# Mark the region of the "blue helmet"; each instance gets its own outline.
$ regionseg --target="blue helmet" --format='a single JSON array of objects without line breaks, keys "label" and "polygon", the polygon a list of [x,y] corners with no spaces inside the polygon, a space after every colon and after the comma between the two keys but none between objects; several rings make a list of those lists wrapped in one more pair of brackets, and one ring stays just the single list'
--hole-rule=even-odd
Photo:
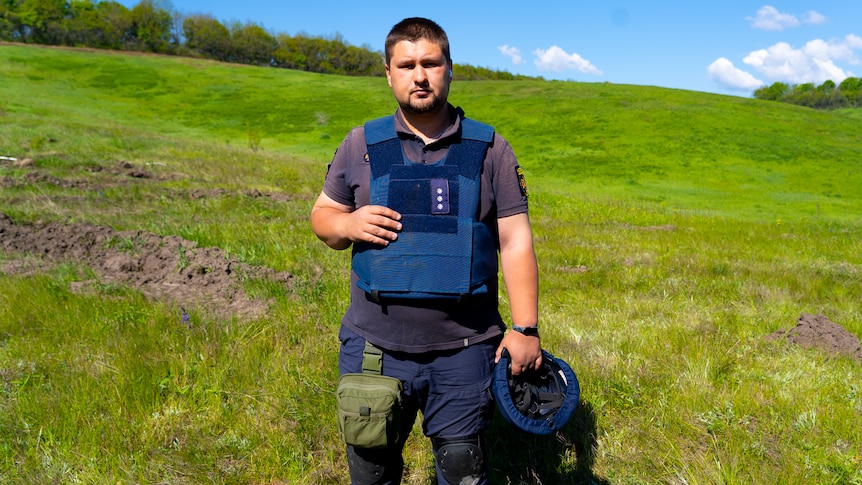
[{"label": "blue helmet", "polygon": [[567,363],[542,349],[543,356],[542,363],[539,369],[516,376],[512,376],[509,353],[504,349],[500,360],[494,369],[492,392],[498,408],[506,421],[520,429],[535,434],[549,434],[561,429],[574,412],[578,404],[580,393],[579,383],[574,372]]}]

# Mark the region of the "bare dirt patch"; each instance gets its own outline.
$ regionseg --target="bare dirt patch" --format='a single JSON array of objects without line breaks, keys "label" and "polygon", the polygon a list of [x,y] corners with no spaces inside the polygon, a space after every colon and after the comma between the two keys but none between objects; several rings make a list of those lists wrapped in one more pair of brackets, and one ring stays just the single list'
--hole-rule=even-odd
[{"label": "bare dirt patch", "polygon": [[796,326],[790,329],[781,329],[767,336],[767,340],[772,341],[786,340],[786,341],[804,348],[816,348],[832,355],[840,355],[848,357],[858,362],[862,362],[862,346],[858,337],[849,332],[842,326],[832,322],[826,316],[802,313],[797,322]]},{"label": "bare dirt patch", "polygon": [[[143,231],[116,231],[109,227],[86,224],[16,224],[5,214],[0,213],[0,273],[23,275],[43,273],[62,261],[89,266],[99,277],[100,281],[72,283],[71,290],[86,291],[96,285],[108,283],[134,288],[151,298],[168,300],[188,309],[197,308],[203,313],[225,318],[253,318],[264,314],[271,302],[264,299],[250,297],[243,289],[243,282],[249,279],[274,281],[290,291],[293,275],[250,265],[230,259],[220,249],[198,247],[197,243],[173,236],[161,236]],[[108,188],[162,182],[182,175],[153,172],[146,168],[124,160],[87,165],[74,177],[57,177],[40,168],[37,159],[1,156],[0,164],[24,171],[21,175],[0,177],[0,188],[14,188],[44,185],[89,192],[101,192]],[[159,193],[194,199],[239,195],[255,198],[266,197],[278,202],[286,202],[295,198],[289,195],[265,193],[252,189],[241,192],[218,189],[164,189]],[[4,251],[9,257],[1,258]]]},{"label": "bare dirt patch", "polygon": [[0,272],[10,274],[33,274],[42,272],[63,261],[89,266],[101,279],[100,283],[111,283],[135,288],[148,297],[168,300],[189,309],[195,308],[218,317],[256,318],[264,314],[271,302],[264,299],[250,297],[243,289],[243,281],[248,278],[269,280],[282,285],[287,293],[292,285],[293,274],[250,265],[230,259],[219,248],[199,247],[195,242],[174,236],[161,236],[143,231],[115,231],[110,227],[87,224],[70,224],[54,223],[27,225],[14,223],[7,215],[0,213],[0,249],[13,258],[0,259]]}]

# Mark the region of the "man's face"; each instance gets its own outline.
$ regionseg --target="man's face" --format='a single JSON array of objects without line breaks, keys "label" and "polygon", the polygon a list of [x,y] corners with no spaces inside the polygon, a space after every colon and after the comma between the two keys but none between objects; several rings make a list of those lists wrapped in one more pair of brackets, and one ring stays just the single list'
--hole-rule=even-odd
[{"label": "man's face", "polygon": [[386,69],[388,83],[396,99],[403,111],[412,114],[421,114],[432,113],[447,106],[450,80],[449,72],[451,68],[439,45],[424,40],[420,40],[415,43],[407,41],[398,42],[393,49],[389,64]]}]

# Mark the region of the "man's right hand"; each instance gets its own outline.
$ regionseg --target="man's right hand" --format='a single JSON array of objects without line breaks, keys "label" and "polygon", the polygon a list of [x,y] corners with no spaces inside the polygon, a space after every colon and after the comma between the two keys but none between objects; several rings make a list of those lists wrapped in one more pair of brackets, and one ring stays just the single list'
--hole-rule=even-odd
[{"label": "man's right hand", "polygon": [[368,205],[360,208],[352,212],[346,217],[345,226],[347,238],[352,242],[363,242],[385,246],[396,240],[402,227],[400,222],[401,216],[398,212],[384,206]]},{"label": "man's right hand", "polygon": [[402,226],[400,222],[401,216],[398,212],[386,207],[377,205],[364,206],[354,210],[353,207],[336,202],[325,194],[321,193],[314,205],[311,212],[311,219],[312,227],[316,235],[330,247],[341,250],[349,247],[353,242],[363,242],[385,246],[398,238],[397,231],[401,230]]}]

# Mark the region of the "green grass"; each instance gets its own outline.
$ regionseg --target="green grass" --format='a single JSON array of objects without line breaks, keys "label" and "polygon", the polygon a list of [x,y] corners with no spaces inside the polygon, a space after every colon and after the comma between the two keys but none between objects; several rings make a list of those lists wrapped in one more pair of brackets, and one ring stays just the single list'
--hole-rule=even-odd
[{"label": "green grass", "polygon": [[[293,272],[296,283],[288,295],[253,280],[246,289],[275,299],[267,316],[253,321],[219,320],[192,309],[191,329],[182,322],[179,306],[147,299],[133,289],[92,282],[91,292],[71,292],[70,283],[94,281],[91,269],[67,263],[36,276],[0,276],[0,483],[346,483],[346,461],[334,424],[338,324],[347,303],[348,254],[329,250],[312,235],[307,218],[333,151],[351,127],[395,109],[383,80],[329,76],[164,57],[0,45],[0,155],[34,159],[33,168],[0,164],[0,210],[18,222],[45,221],[88,222],[178,236],[221,249],[243,261]],[[455,83],[451,99],[473,117],[491,123],[512,143],[527,174],[541,278],[543,345],[572,364],[583,386],[581,408],[560,439],[522,436],[496,421],[492,443],[494,483],[723,484],[772,483],[862,484],[862,368],[856,362],[763,339],[771,332],[792,327],[801,312],[824,314],[858,336],[862,334],[862,123],[857,112],[822,112],[776,103],[676,90],[624,85],[521,81]],[[407,448],[408,483],[430,483],[429,444],[414,435]],[[131,178],[112,171],[123,160],[149,173],[149,178]],[[33,170],[69,184],[27,177]]]}]

